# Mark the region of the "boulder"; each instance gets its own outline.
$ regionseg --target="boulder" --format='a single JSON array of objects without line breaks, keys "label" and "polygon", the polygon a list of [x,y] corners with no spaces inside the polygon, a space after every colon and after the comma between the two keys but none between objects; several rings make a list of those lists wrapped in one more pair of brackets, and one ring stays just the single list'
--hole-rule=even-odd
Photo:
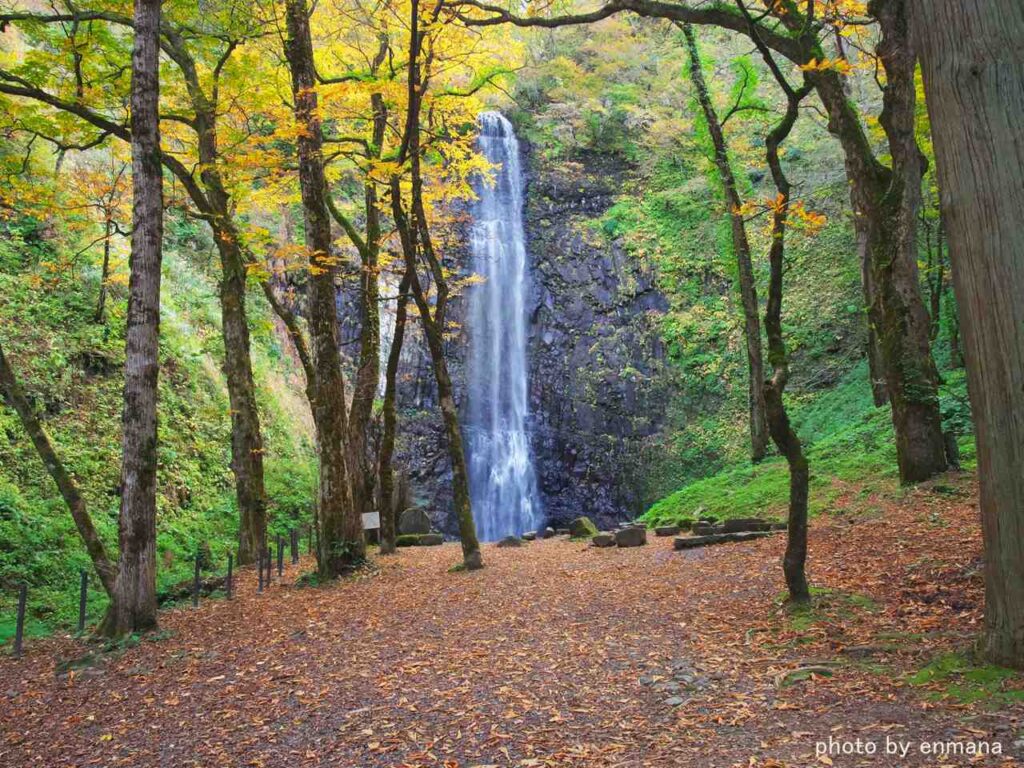
[{"label": "boulder", "polygon": [[544,539],[550,538],[555,536],[556,534],[555,530],[551,527],[547,527],[537,531],[537,538]]},{"label": "boulder", "polygon": [[420,540],[421,534],[401,534],[396,537],[396,547],[409,547],[418,545]]},{"label": "boulder", "polygon": [[523,540],[528,542],[533,541],[537,538],[537,533],[534,531],[525,532],[522,536]]},{"label": "boulder", "polygon": [[748,541],[773,535],[772,531],[743,531],[732,533],[721,533],[699,536],[678,537],[674,539],[674,549],[683,550],[724,543]]},{"label": "boulder", "polygon": [[570,524],[569,531],[572,538],[585,538],[592,537],[599,533],[595,524],[586,516],[576,517]]},{"label": "boulder", "polygon": [[514,535],[510,535],[505,537],[497,542],[496,547],[509,548],[520,547],[524,545],[524,540]]},{"label": "boulder", "polygon": [[638,547],[646,544],[646,529],[638,526],[631,526],[620,530],[615,533],[615,542],[618,547]]},{"label": "boulder", "polygon": [[428,533],[419,536],[418,546],[434,546],[444,544],[444,538],[442,534],[436,533]]},{"label": "boulder", "polygon": [[723,521],[722,526],[722,533],[734,533],[752,531],[761,531],[768,530],[768,523],[760,518],[736,518]]},{"label": "boulder", "polygon": [[425,511],[417,507],[413,507],[402,512],[399,521],[398,529],[400,534],[408,535],[413,534],[426,534],[430,533],[432,527],[432,523]]},{"label": "boulder", "polygon": [[714,542],[715,536],[711,535],[705,535],[701,536],[695,535],[694,536],[678,537],[674,539],[673,546],[675,550],[682,550],[696,548],[709,545]]},{"label": "boulder", "polygon": [[709,522],[697,522],[692,528],[693,534],[697,536],[707,536],[722,533],[722,529],[721,527]]},{"label": "boulder", "polygon": [[615,546],[615,536],[613,533],[597,533],[591,537],[591,542],[592,546],[602,548]]},{"label": "boulder", "polygon": [[674,536],[680,534],[680,527],[676,525],[670,525],[668,526],[660,526],[655,528],[655,535],[658,537]]}]

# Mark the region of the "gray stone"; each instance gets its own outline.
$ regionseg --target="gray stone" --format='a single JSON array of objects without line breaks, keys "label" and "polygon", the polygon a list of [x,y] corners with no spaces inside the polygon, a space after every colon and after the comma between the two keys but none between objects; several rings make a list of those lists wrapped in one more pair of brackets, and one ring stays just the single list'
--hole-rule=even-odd
[{"label": "gray stone", "polygon": [[523,541],[534,541],[537,537],[537,533],[534,531],[525,532],[522,536]]},{"label": "gray stone", "polygon": [[497,542],[496,547],[509,548],[520,547],[524,545],[524,540],[513,535],[509,535]]},{"label": "gray stone", "polygon": [[724,521],[721,526],[723,533],[732,533],[754,531],[763,531],[768,530],[768,523],[760,518],[735,518]]},{"label": "gray stone", "polygon": [[680,527],[676,525],[670,525],[668,526],[660,526],[655,528],[655,535],[658,537],[674,536],[680,534]]},{"label": "gray stone", "polygon": [[570,523],[569,530],[570,535],[574,538],[585,538],[594,536],[599,532],[598,529],[590,519],[590,517],[582,516],[576,518]]},{"label": "gray stone", "polygon": [[615,542],[618,547],[638,547],[646,544],[646,529],[641,527],[630,527],[619,530],[615,534]]},{"label": "gray stone", "polygon": [[692,528],[693,534],[697,536],[704,536],[722,533],[721,527],[709,522],[702,521],[695,524]]},{"label": "gray stone", "polygon": [[685,699],[679,696],[674,696],[664,700],[664,704],[671,707],[676,707],[680,706],[685,703]]},{"label": "gray stone", "polygon": [[615,546],[615,536],[611,533],[599,533],[591,537],[591,542],[592,546],[602,548]]},{"label": "gray stone", "polygon": [[556,534],[555,530],[551,527],[547,527],[537,531],[537,538],[545,539],[550,538],[555,536]]},{"label": "gray stone", "polygon": [[419,541],[419,546],[434,546],[444,544],[444,536],[438,533],[428,533],[420,536]]},{"label": "gray stone", "polygon": [[399,533],[408,535],[411,534],[425,534],[430,533],[432,526],[431,520],[424,510],[417,507],[413,507],[402,512],[399,521]]},{"label": "gray stone", "polygon": [[766,537],[772,535],[772,532],[762,531],[748,531],[733,533],[720,533],[709,535],[698,535],[683,537],[675,537],[673,547],[677,550],[684,550],[724,543],[748,541]]}]

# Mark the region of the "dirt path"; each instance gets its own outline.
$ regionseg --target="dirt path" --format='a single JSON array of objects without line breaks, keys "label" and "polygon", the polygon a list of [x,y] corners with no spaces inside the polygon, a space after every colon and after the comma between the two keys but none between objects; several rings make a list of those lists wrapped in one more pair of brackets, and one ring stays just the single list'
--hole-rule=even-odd
[{"label": "dirt path", "polygon": [[[401,551],[377,572],[321,589],[291,587],[301,565],[263,595],[256,595],[253,573],[242,574],[238,599],[165,612],[161,618],[165,635],[74,673],[55,673],[55,658],[82,655],[82,646],[65,639],[33,644],[26,659],[0,661],[0,688],[7,700],[0,717],[0,766],[460,766],[749,766],[969,764],[965,755],[940,760],[919,754],[917,741],[1000,741],[1004,754],[1011,750],[1021,710],[927,700],[927,689],[906,685],[905,676],[941,653],[967,646],[980,621],[979,537],[969,487],[952,495],[923,491],[853,526],[839,516],[818,523],[811,533],[811,583],[826,589],[813,616],[793,617],[780,608],[782,538],[676,554],[667,538],[633,550],[598,550],[564,540],[538,541],[520,549],[485,548],[486,569],[478,573],[448,573],[460,550],[454,545]],[[913,741],[908,758],[815,756],[815,742],[831,737],[852,742]],[[779,687],[781,674],[823,661],[833,674]]]}]

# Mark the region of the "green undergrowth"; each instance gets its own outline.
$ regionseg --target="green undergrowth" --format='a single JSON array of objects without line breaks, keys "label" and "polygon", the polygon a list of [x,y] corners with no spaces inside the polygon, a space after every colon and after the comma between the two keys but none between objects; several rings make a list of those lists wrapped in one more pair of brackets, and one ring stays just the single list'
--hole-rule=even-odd
[{"label": "green undergrowth", "polygon": [[[834,389],[793,399],[790,404],[793,422],[805,445],[810,468],[809,512],[812,516],[828,511],[841,496],[846,498],[848,509],[869,511],[875,496],[896,497],[900,492],[891,417],[889,407],[876,408],[872,403],[865,362],[848,372]],[[788,505],[789,477],[786,461],[777,455],[759,464],[736,463],[710,476],[690,483],[652,505],[641,518],[650,525],[669,524],[706,513],[720,519],[754,516],[784,517]],[[947,374],[941,393],[943,412],[948,426],[955,420],[960,428],[970,418],[961,412],[966,406],[965,384],[961,370]],[[965,468],[972,469],[974,458],[973,438],[967,435],[960,439],[961,460]]]},{"label": "green undergrowth", "polygon": [[1013,670],[975,660],[970,653],[947,653],[933,660],[907,679],[910,684],[924,689],[926,698],[933,700],[951,700],[960,704],[982,703],[993,708],[1004,707],[1014,703],[1024,701],[1024,691],[1021,687],[1021,676]]},{"label": "green undergrowth", "polygon": [[[76,271],[53,267],[58,258],[35,234],[30,222],[4,222],[0,232],[0,340],[62,460],[81,486],[93,521],[112,555],[116,556],[119,497],[121,392],[124,355],[125,286],[115,279],[104,324],[94,320],[99,275],[92,264],[77,265]],[[223,371],[215,263],[207,236],[192,223],[171,220],[164,260],[160,352],[158,510],[158,590],[190,579],[196,550],[209,550],[210,572],[222,570],[237,537],[237,511],[229,463],[230,415]],[[12,409],[0,405],[0,643],[13,636],[16,593],[22,583],[28,583],[27,635],[32,636],[58,629],[73,629],[77,622],[79,570],[90,571],[89,624],[100,618],[107,605],[69,513]],[[264,429],[272,535],[308,517],[316,473],[305,408],[291,361],[280,344],[261,296],[253,291],[249,300],[254,366]],[[115,278],[126,269],[123,258],[117,259]]]}]

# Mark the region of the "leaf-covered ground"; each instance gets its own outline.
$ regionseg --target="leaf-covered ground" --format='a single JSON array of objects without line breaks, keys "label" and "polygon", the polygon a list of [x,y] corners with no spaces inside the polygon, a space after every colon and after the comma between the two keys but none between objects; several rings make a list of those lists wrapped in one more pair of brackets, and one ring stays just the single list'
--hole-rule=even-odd
[{"label": "leaf-covered ground", "polygon": [[[980,543],[973,486],[967,478],[948,479],[892,503],[851,493],[812,527],[810,576],[819,593],[813,610],[794,614],[781,606],[781,538],[678,553],[665,538],[638,549],[593,549],[561,538],[515,549],[485,548],[486,569],[476,573],[449,573],[460,554],[457,545],[402,550],[356,578],[323,588],[293,586],[305,562],[259,596],[252,573],[242,573],[236,600],[206,600],[199,610],[184,607],[162,613],[162,634],[82,667],[57,663],[83,656],[86,647],[68,638],[33,642],[23,660],[0,660],[0,766],[47,766],[652,766],[970,765],[968,755],[922,755],[918,742],[999,743],[1004,755],[978,764],[1011,763],[1020,714],[1018,677],[994,668],[971,666],[968,653],[981,621]],[[816,743],[831,738],[852,743],[912,742],[908,757],[815,755]]]}]

